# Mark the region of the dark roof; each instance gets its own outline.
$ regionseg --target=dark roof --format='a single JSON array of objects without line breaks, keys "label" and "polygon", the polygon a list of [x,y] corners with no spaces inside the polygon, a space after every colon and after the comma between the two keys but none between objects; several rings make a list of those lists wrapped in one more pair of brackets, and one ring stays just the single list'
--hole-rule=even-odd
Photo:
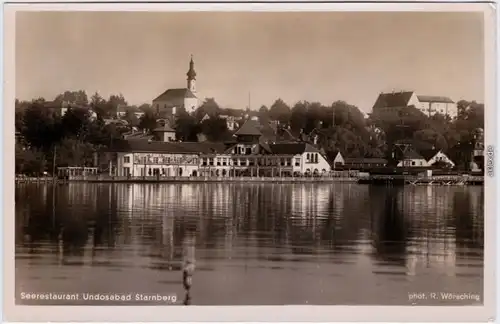
[{"label": "dark roof", "polygon": [[437,154],[440,150],[434,149],[431,149],[427,150],[421,150],[419,151],[420,155],[422,155],[427,161],[429,160]]},{"label": "dark roof", "polygon": [[158,127],[154,129],[153,128],[153,132],[175,132],[175,130],[171,128],[168,124],[167,122],[164,126]]},{"label": "dark roof", "polygon": [[197,98],[189,89],[185,88],[180,88],[176,89],[169,89],[167,90],[152,101],[165,101],[169,102],[173,105],[179,105],[179,106],[183,105],[183,100],[186,98]]},{"label": "dark roof", "polygon": [[257,125],[260,126],[260,131],[265,140],[273,142],[275,142],[277,138],[277,132],[275,127],[269,123],[264,123],[261,125],[257,121]]},{"label": "dark roof", "polygon": [[166,153],[223,153],[226,151],[226,147],[223,143],[201,142],[164,142],[158,141],[136,140],[119,140],[113,142],[109,151],[116,152],[123,152]]},{"label": "dark roof", "polygon": [[148,140],[153,138],[153,136],[148,134],[145,134],[141,132],[131,132],[123,134],[123,138],[129,140]]},{"label": "dark roof", "polygon": [[403,155],[404,157],[404,159],[424,159],[424,157],[417,152],[412,148],[409,148],[409,149],[405,151]]},{"label": "dark roof", "polygon": [[410,99],[413,94],[410,90],[405,92],[383,93],[379,95],[373,107],[373,109],[392,107],[403,107],[407,106]]},{"label": "dark roof", "polygon": [[420,102],[428,102],[447,103],[454,103],[454,101],[447,97],[439,96],[432,96],[422,95],[418,95],[417,97]]},{"label": "dark roof", "polygon": [[380,158],[345,158],[345,162],[347,163],[360,164],[366,163],[367,164],[371,163],[382,164],[387,164],[388,161],[386,159]]},{"label": "dark roof", "polygon": [[310,152],[321,153],[318,149],[311,145],[307,143],[286,143],[270,144],[269,147],[272,153],[275,154],[292,155],[301,154],[306,152]]},{"label": "dark roof", "polygon": [[238,136],[242,135],[243,136],[247,135],[256,136],[261,136],[262,134],[260,130],[260,126],[257,121],[249,120],[247,120],[235,133],[234,135]]}]

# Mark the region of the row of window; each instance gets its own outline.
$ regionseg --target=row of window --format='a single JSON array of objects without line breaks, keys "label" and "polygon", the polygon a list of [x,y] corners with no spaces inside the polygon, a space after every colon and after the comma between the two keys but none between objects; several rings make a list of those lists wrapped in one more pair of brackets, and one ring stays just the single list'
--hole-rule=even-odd
[{"label": "row of window", "polygon": [[[150,160],[155,164],[163,163],[166,164],[188,164],[197,165],[201,162],[201,166],[227,166],[231,165],[238,166],[250,166],[254,165],[269,166],[273,165],[290,166],[292,165],[292,158],[274,158],[270,157],[250,158],[203,158],[199,159],[194,157],[190,159],[187,159],[179,157],[166,157],[162,158],[158,157],[154,157]],[[319,154],[317,153],[306,154],[306,163],[318,163],[319,159]],[[141,163],[145,164],[149,161],[147,157],[143,157],[142,159],[136,159],[136,163]],[[131,163],[131,156],[123,156],[123,163],[127,164]],[[300,166],[301,160],[300,158],[295,158],[293,162],[296,167]]]},{"label": "row of window", "polygon": [[[176,157],[153,157],[151,160],[152,163],[158,164],[160,163],[169,164],[173,163],[174,164],[191,164],[198,165],[199,163],[199,159],[195,157],[189,158],[187,158],[178,156]],[[142,157],[142,159],[138,158],[136,158],[136,163],[139,164],[145,164],[150,160],[146,157]],[[123,164],[127,164],[131,163],[131,157],[129,156],[124,156],[123,159]]]},{"label": "row of window", "polygon": [[[232,158],[234,159],[226,158],[201,158],[201,165],[204,166],[256,166],[254,165],[263,166],[292,166],[292,158],[238,158]],[[294,165],[299,168],[302,159],[299,158],[295,158]]]},{"label": "row of window", "polygon": [[319,154],[317,153],[309,153],[307,154],[306,155],[306,163],[318,163],[319,159]]}]

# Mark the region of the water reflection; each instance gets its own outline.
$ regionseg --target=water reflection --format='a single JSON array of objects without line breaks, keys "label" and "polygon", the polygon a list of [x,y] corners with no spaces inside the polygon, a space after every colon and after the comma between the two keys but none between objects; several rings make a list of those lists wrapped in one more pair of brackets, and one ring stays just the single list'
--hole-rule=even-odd
[{"label": "water reflection", "polygon": [[[21,291],[99,292],[120,291],[177,294],[179,302],[204,304],[407,304],[408,291],[443,290],[482,292],[483,245],[483,207],[484,191],[482,187],[375,187],[358,185],[280,184],[71,184],[67,185],[21,185],[16,187],[16,287],[18,295]],[[195,264],[191,287],[186,289],[183,273],[188,262]]]}]

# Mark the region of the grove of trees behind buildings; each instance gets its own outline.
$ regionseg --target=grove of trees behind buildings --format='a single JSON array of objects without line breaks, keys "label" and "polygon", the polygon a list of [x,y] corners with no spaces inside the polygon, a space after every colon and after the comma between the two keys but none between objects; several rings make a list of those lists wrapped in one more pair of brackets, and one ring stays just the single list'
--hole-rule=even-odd
[{"label": "grove of trees behind buildings", "polygon": [[[439,114],[429,117],[413,107],[399,107],[369,114],[366,118],[358,108],[343,101],[336,101],[328,106],[313,102],[302,101],[290,106],[281,99],[276,100],[270,107],[263,106],[257,111],[221,108],[213,98],[209,98],[192,114],[182,111],[176,116],[175,125],[177,139],[183,141],[196,141],[201,133],[209,141],[230,141],[232,133],[227,128],[225,120],[219,116],[247,117],[256,116],[261,123],[275,122],[279,124],[277,132],[286,131],[301,140],[315,141],[331,160],[333,153],[339,151],[346,157],[388,157],[392,144],[400,142],[410,143],[416,150],[441,149],[460,167],[465,165],[475,143],[478,139],[478,129],[484,129],[484,105],[474,102],[458,101],[459,114],[455,121]],[[51,100],[56,105],[66,101],[74,105],[63,117],[56,109],[48,108],[46,100],[42,98],[25,101],[15,100],[15,127],[21,141],[16,144],[16,173],[38,174],[46,170],[51,171],[54,163],[58,166],[77,166],[92,165],[92,152],[110,145],[133,127],[147,133],[158,126],[155,112],[148,103],[138,106],[129,105],[123,95],[111,95],[107,100],[96,93],[89,98],[85,91],[67,91]],[[118,110],[125,111],[123,118],[129,125],[125,126],[105,121],[115,117]],[[98,117],[91,118],[89,109],[76,107],[91,107]],[[145,112],[141,118],[136,118],[135,111]]]}]

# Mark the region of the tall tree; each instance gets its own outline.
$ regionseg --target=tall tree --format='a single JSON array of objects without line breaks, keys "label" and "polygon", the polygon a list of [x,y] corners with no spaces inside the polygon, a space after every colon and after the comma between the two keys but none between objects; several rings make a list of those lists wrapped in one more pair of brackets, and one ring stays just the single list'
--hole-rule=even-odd
[{"label": "tall tree", "polygon": [[271,120],[277,120],[281,123],[285,125],[288,125],[290,118],[291,114],[291,110],[289,106],[281,99],[279,97],[271,106],[269,112],[269,116]]}]

